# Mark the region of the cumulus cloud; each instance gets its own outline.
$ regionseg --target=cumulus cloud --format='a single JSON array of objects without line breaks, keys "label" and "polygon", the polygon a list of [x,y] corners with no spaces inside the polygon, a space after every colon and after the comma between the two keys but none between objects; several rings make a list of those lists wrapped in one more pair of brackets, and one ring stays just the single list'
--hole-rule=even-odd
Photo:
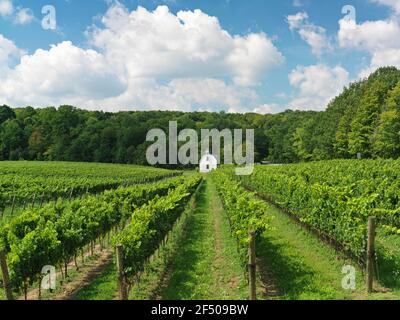
[{"label": "cumulus cloud", "polygon": [[102,19],[104,27],[92,30],[90,34],[91,43],[104,52],[114,65],[127,71],[130,77],[154,77],[171,79],[177,77],[231,77],[236,84],[245,86],[256,84],[268,70],[282,63],[283,56],[264,33],[253,33],[246,36],[239,36],[231,35],[221,27],[217,18],[209,16],[200,10],[178,12],[177,15],[172,14],[166,6],[160,6],[152,12],[141,7],[130,13],[121,5],[114,5]]},{"label": "cumulus cloud", "polygon": [[86,33],[92,49],[83,49],[75,46],[70,42],[64,42],[53,46],[48,50],[37,50],[34,54],[24,56],[19,63],[0,84],[0,102],[18,106],[29,104],[38,106],[69,103],[95,109],[119,110],[124,109],[172,109],[176,110],[236,108],[258,100],[253,87],[263,80],[268,71],[282,63],[285,59],[265,33],[252,33],[242,36],[230,34],[221,27],[217,18],[208,15],[199,10],[178,12],[175,16],[166,6],[160,6],[152,12],[140,7],[130,12],[122,4],[116,3],[110,7],[101,20],[102,25],[90,28]]},{"label": "cumulus cloud", "polygon": [[14,22],[17,24],[24,25],[28,24],[34,20],[34,16],[32,10],[27,8],[21,8],[23,9],[19,9],[15,16]]},{"label": "cumulus cloud", "polygon": [[300,12],[295,15],[291,15],[287,16],[287,22],[289,26],[290,30],[298,32],[300,36],[311,48],[312,53],[317,56],[320,56],[324,50],[328,50],[331,49],[330,42],[326,34],[326,30],[324,28],[315,25],[309,22],[309,15],[305,12]]},{"label": "cumulus cloud", "polygon": [[32,10],[28,8],[23,8],[19,7],[15,8],[12,0],[0,0],[0,16],[13,21],[13,23],[17,24],[24,25],[28,24],[34,20],[34,16]]},{"label": "cumulus cloud", "polygon": [[[370,54],[371,60],[370,65],[365,67],[361,72],[359,76],[363,77],[375,71],[377,68],[390,65],[400,67],[400,27],[399,20],[395,17],[391,17],[386,20],[366,21],[360,24],[358,24],[354,21],[344,19],[340,20],[338,36],[339,46],[343,48],[352,49],[368,52]],[[380,3],[385,4],[392,3],[391,1],[379,1]],[[393,1],[393,4],[400,3]]]},{"label": "cumulus cloud", "polygon": [[376,70],[381,67],[388,66],[394,66],[400,69],[400,49],[389,48],[384,50],[380,51],[373,52],[372,55],[371,62],[369,66],[362,69],[359,74],[359,77],[363,78],[367,77]]},{"label": "cumulus cloud", "polygon": [[[289,109],[291,108],[284,106],[286,105],[275,103],[262,103],[264,104],[257,103],[259,99],[255,99],[257,100],[249,100],[252,102],[246,107],[239,107],[235,106],[228,108],[228,112],[231,113],[241,114],[246,113],[269,114],[275,114],[284,111],[285,109]],[[209,111],[211,110],[207,110],[205,111]]]},{"label": "cumulus cloud", "polygon": [[256,107],[253,111],[254,113],[265,114],[274,114],[282,111],[282,106],[278,104],[272,103],[270,104],[263,104]]},{"label": "cumulus cloud", "polygon": [[18,60],[24,53],[25,52],[19,49],[18,49],[16,45],[11,40],[7,39],[0,34],[0,79],[6,77],[11,69],[10,69]]},{"label": "cumulus cloud", "polygon": [[8,16],[12,14],[14,12],[14,8],[13,5],[12,0],[0,0],[0,15],[4,17],[4,16]]},{"label": "cumulus cloud", "polygon": [[[113,105],[126,106],[128,102],[142,109],[172,110],[181,111],[191,111],[194,109],[211,111],[220,110],[226,107],[231,108],[241,108],[243,104],[251,103],[258,98],[253,90],[226,84],[223,80],[208,78],[178,78],[162,84],[153,79],[143,79],[139,78],[132,80],[129,85],[133,87],[127,90],[120,96],[113,99],[104,100],[104,105]],[[122,110],[129,110],[129,108],[122,108]]]},{"label": "cumulus cloud", "polygon": [[62,103],[64,99],[70,101],[79,97],[80,101],[95,99],[99,99],[114,95],[120,94],[125,87],[122,81],[114,74],[105,61],[104,57],[100,54],[93,50],[84,50],[72,45],[72,42],[63,42],[57,45],[52,46],[50,50],[45,50],[39,49],[34,54],[22,56],[20,63],[14,68],[8,72],[6,78],[1,81],[0,88],[0,96],[7,98],[6,102],[10,101],[19,105],[39,105],[46,106],[54,102],[58,102]]},{"label": "cumulus cloud", "polygon": [[340,27],[338,35],[339,43],[340,47],[355,49],[366,50],[372,52],[389,48],[395,48],[400,47],[400,27],[398,22],[394,19],[387,20],[367,21],[357,25],[354,21],[342,19],[339,23]]},{"label": "cumulus cloud", "polygon": [[391,7],[393,11],[397,14],[400,14],[400,1],[398,0],[370,0],[371,2]]},{"label": "cumulus cloud", "polygon": [[338,95],[349,82],[349,73],[341,66],[330,67],[322,64],[305,67],[306,66],[299,66],[289,74],[289,83],[298,91],[295,98],[290,103],[291,108],[299,110],[311,110],[320,111],[325,109],[331,99]]}]

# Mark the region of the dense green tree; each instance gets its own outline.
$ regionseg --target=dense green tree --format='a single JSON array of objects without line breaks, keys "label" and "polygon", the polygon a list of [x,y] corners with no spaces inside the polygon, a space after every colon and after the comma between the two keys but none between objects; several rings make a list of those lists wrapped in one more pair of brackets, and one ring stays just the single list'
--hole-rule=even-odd
[{"label": "dense green tree", "polygon": [[15,119],[7,119],[0,127],[0,152],[2,155],[2,159],[17,160],[23,156],[23,151],[25,147],[25,138],[24,131],[19,121]]},{"label": "dense green tree", "polygon": [[15,113],[9,106],[3,105],[4,106],[0,106],[0,124],[1,124],[7,120],[12,119],[13,119],[16,117]]},{"label": "dense green tree", "polygon": [[386,110],[381,114],[374,138],[374,150],[376,155],[380,157],[389,158],[400,158],[400,81],[395,88],[391,91],[388,97],[386,105]]},{"label": "dense green tree", "polygon": [[44,139],[40,131],[36,130],[30,135],[28,142],[28,152],[29,156],[31,159],[35,159],[42,160],[44,154],[46,150],[46,144]]}]

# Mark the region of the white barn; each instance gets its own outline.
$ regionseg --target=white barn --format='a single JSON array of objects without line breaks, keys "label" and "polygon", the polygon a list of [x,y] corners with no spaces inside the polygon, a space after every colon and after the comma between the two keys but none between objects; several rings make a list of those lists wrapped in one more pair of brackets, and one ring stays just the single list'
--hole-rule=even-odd
[{"label": "white barn", "polygon": [[200,172],[203,173],[208,173],[218,168],[218,162],[215,156],[212,155],[207,152],[206,153],[202,158],[201,157],[199,168],[200,166]]}]

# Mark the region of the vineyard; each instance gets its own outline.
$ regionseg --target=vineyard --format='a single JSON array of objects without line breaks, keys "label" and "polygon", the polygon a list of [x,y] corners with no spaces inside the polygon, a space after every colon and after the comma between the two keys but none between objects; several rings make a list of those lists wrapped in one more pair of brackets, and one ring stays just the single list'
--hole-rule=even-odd
[{"label": "vineyard", "polygon": [[[4,298],[44,299],[245,299],[257,297],[267,299],[357,299],[365,292],[364,273],[369,241],[367,227],[369,218],[375,215],[377,227],[375,287],[385,293],[371,297],[399,299],[400,231],[399,186],[400,162],[387,160],[355,161],[349,160],[278,166],[256,166],[254,175],[238,177],[231,166],[221,167],[210,175],[135,166],[71,163],[4,162],[0,166],[0,187],[2,216],[0,226],[0,245]],[[341,287],[342,265],[356,265],[358,288],[348,292]],[[55,266],[58,290],[54,294],[42,292],[43,266]],[[65,286],[74,287],[70,295],[62,291]],[[100,274],[91,275],[91,267],[102,270]],[[80,277],[91,278],[87,284],[80,284]]]},{"label": "vineyard", "polygon": [[44,163],[32,162],[0,162],[0,213],[7,207],[22,205],[23,207],[36,204],[42,204],[47,201],[57,199],[58,197],[69,198],[80,196],[86,193],[98,193],[108,189],[114,189],[123,185],[127,186],[140,183],[153,181],[176,174],[176,172],[145,167],[121,165],[114,165],[114,166],[99,164],[71,163],[49,162]]},{"label": "vineyard", "polygon": [[324,235],[337,241],[347,250],[362,260],[366,253],[367,233],[366,224],[370,216],[376,216],[379,223],[386,232],[394,234],[400,234],[400,209],[399,205],[400,195],[400,161],[381,161],[333,161],[308,164],[267,167],[258,167],[252,176],[242,178],[242,184],[265,196],[297,217],[303,223],[313,228]]}]

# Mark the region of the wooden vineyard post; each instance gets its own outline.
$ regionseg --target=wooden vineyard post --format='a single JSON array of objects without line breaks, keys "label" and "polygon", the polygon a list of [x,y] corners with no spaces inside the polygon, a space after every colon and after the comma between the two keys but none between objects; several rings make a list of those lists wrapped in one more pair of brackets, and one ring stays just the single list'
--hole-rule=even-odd
[{"label": "wooden vineyard post", "polygon": [[41,197],[40,204],[40,208],[42,208],[44,200],[44,192],[43,190]]},{"label": "wooden vineyard post", "polygon": [[10,285],[8,269],[6,261],[6,255],[4,250],[0,250],[0,265],[3,277],[3,283],[6,296],[7,300],[13,300],[12,291]]},{"label": "wooden vineyard post", "polygon": [[248,263],[249,271],[249,280],[250,296],[250,300],[256,300],[256,263],[255,242],[255,234],[253,231],[249,232],[250,239],[249,248],[249,265]]},{"label": "wooden vineyard post", "polygon": [[42,300],[42,283],[43,277],[41,276],[39,277],[38,286],[38,300]]},{"label": "wooden vineyard post", "polygon": [[15,205],[15,194],[13,197],[11,211],[11,216],[12,216],[14,211]]},{"label": "wooden vineyard post", "polygon": [[34,208],[36,199],[36,194],[35,192],[32,200],[32,208]]},{"label": "wooden vineyard post", "polygon": [[367,253],[366,270],[366,274],[367,292],[370,293],[373,291],[374,271],[375,248],[376,222],[376,217],[369,217],[368,222],[368,234]]},{"label": "wooden vineyard post", "polygon": [[127,292],[126,285],[124,270],[124,265],[123,246],[121,245],[117,245],[116,249],[117,253],[117,265],[118,279],[119,299],[122,300],[128,300],[128,296]]}]

